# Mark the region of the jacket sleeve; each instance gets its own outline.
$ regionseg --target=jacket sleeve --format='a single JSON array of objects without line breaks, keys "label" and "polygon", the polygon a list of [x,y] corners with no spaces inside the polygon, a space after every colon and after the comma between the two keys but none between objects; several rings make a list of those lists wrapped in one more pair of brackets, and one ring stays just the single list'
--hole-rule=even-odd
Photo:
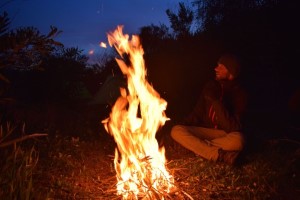
[{"label": "jacket sleeve", "polygon": [[184,118],[182,124],[185,125],[197,125],[201,124],[201,120],[202,116],[201,116],[204,111],[203,110],[203,102],[201,98],[199,98],[195,106],[191,112]]},{"label": "jacket sleeve", "polygon": [[213,124],[211,120],[208,115],[208,111],[211,104],[211,99],[218,99],[220,95],[221,91],[219,90],[221,89],[219,83],[214,80],[206,83],[202,89],[199,96],[196,104],[192,111],[193,112],[190,112],[188,116],[184,118],[183,124],[186,125],[202,126],[204,127],[213,128]]},{"label": "jacket sleeve", "polygon": [[227,132],[237,131],[241,131],[242,128],[241,119],[245,111],[246,107],[246,94],[240,90],[233,100],[233,110],[234,111],[230,112],[228,110],[220,100],[217,100],[211,103],[215,112],[215,120],[219,129],[223,129]]},{"label": "jacket sleeve", "polygon": [[241,129],[241,125],[240,120],[238,115],[234,114],[229,114],[229,113],[222,103],[221,101],[217,100],[212,103],[213,108],[215,112],[215,120],[218,128],[221,129],[225,130],[227,132],[238,131]]}]

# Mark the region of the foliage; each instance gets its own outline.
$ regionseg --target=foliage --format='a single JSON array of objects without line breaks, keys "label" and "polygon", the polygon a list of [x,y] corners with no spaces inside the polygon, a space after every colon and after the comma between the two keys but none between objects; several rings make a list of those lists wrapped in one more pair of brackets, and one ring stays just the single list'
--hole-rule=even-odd
[{"label": "foliage", "polygon": [[162,24],[159,26],[157,26],[152,24],[149,26],[141,27],[139,36],[143,39],[147,39],[156,38],[162,40],[166,39],[171,38],[171,34],[169,33],[169,29],[166,25]]},{"label": "foliage", "polygon": [[[1,158],[0,163],[0,199],[17,199],[28,200],[32,198],[38,193],[34,194],[34,188],[32,176],[39,157],[38,153],[33,146],[30,148],[23,147],[15,142],[13,148],[9,147],[0,147],[1,149],[0,154]],[[16,127],[12,127],[8,122],[6,128],[1,125],[0,134],[0,145],[4,143],[4,141],[11,137]]]},{"label": "foliage", "polygon": [[8,13],[6,12],[4,12],[3,15],[0,16],[0,36],[1,36],[6,32],[7,32],[10,22],[10,19],[8,17]]},{"label": "foliage", "polygon": [[7,13],[5,11],[0,17],[0,93],[1,117],[5,117],[3,113],[5,113],[6,108],[10,105],[15,103],[16,99],[11,96],[15,91],[10,90],[15,80],[11,80],[12,77],[7,77],[7,72],[9,73],[13,71],[22,73],[22,71],[39,70],[45,58],[50,56],[57,46],[62,46],[62,44],[52,39],[57,36],[60,32],[56,27],[51,26],[50,32],[46,35],[42,35],[36,28],[32,27],[25,27],[14,30],[9,31],[10,20]]},{"label": "foliage", "polygon": [[33,171],[37,163],[38,159],[38,154],[34,147],[28,150],[24,150],[19,145],[18,148],[9,154],[4,156],[5,162],[4,166],[1,170],[0,183],[1,186],[0,195],[3,199],[22,199],[27,200],[32,199],[34,195],[33,188],[32,177]]},{"label": "foliage", "polygon": [[275,0],[262,0],[264,1],[258,0],[219,0],[195,0],[192,4],[195,8],[195,15],[199,25],[199,28],[203,30],[208,30],[213,29],[220,25],[223,21],[228,20],[241,20],[236,17],[243,16],[249,12],[258,10],[259,9],[276,4],[279,1]]},{"label": "foliage", "polygon": [[147,54],[151,53],[155,53],[164,43],[164,41],[170,40],[173,37],[169,30],[169,28],[165,25],[161,24],[163,25],[158,26],[151,24],[153,25],[141,27],[140,31],[139,36],[143,45],[143,48]]},{"label": "foliage", "polygon": [[55,53],[54,56],[56,58],[60,58],[64,60],[68,60],[73,61],[76,63],[77,62],[81,64],[85,65],[88,59],[89,58],[85,55],[83,55],[83,50],[78,49],[78,47],[73,47],[69,48],[58,48]]},{"label": "foliage", "polygon": [[[54,51],[56,46],[62,46],[62,44],[53,40],[60,32],[56,27],[51,26],[50,32],[46,35],[42,35],[37,29],[33,27],[29,27],[19,28],[15,30],[8,32],[4,32],[0,37],[0,57],[1,61],[0,66],[2,68],[6,67],[10,67],[18,69],[26,70],[38,67],[41,63],[43,59],[48,56]],[[3,15],[1,21],[7,22],[7,15]],[[5,27],[3,30],[7,30],[9,23],[5,23],[1,25]]]},{"label": "foliage", "polygon": [[166,10],[166,14],[167,14],[169,19],[171,23],[171,26],[174,32],[178,38],[183,38],[189,36],[191,33],[191,27],[194,17],[194,15],[191,9],[184,5],[184,3],[179,3],[179,8],[177,16],[175,13],[174,13],[169,9]]},{"label": "foliage", "polygon": [[[77,109],[75,115],[72,106],[88,102],[91,99],[92,95],[86,85],[91,85],[98,86],[101,80],[97,80],[99,76],[96,71],[90,68],[86,68],[87,56],[83,55],[83,51],[76,48],[64,48],[62,44],[53,39],[62,32],[55,27],[51,26],[50,32],[46,35],[41,34],[35,27],[24,27],[9,31],[10,21],[6,12],[0,18],[1,27],[0,42],[0,80],[0,93],[1,97],[0,102],[1,118],[1,122],[12,121],[16,123],[25,122],[29,131],[43,131],[53,126],[59,128],[57,120],[58,116],[74,116],[78,117],[85,112],[83,106]],[[59,111],[61,107],[64,107],[63,111]]]}]

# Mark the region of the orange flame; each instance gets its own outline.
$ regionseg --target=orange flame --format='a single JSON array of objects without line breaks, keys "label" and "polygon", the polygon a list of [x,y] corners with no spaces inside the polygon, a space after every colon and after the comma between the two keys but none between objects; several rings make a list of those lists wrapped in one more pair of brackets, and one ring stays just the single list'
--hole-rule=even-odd
[{"label": "orange flame", "polygon": [[147,199],[164,199],[164,195],[169,192],[174,186],[174,179],[168,172],[165,165],[166,161],[164,147],[160,148],[155,137],[157,131],[168,119],[165,114],[167,103],[154,89],[146,80],[146,71],[143,56],[144,52],[140,43],[138,36],[133,35],[131,41],[128,35],[124,35],[122,31],[123,27],[119,25],[114,32],[108,34],[108,39],[110,46],[114,46],[122,58],[124,54],[128,55],[132,65],[128,65],[121,59],[115,58],[121,70],[127,77],[127,89],[121,88],[121,95],[117,100],[108,119],[102,121],[106,129],[114,138],[117,144],[114,163],[118,182],[117,187],[117,194],[122,195],[123,199],[136,199],[141,196]]}]

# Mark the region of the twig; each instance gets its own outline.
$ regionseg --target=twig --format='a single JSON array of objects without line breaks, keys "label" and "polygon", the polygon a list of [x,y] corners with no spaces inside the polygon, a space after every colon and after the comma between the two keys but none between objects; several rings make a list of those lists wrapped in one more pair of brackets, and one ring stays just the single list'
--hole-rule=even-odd
[{"label": "twig", "polygon": [[[100,181],[102,182],[100,183],[110,183],[117,180],[116,179],[116,177],[114,176],[110,176],[110,177]],[[115,179],[115,180],[114,180],[114,179]]]},{"label": "twig", "polygon": [[189,194],[182,190],[181,190],[183,194],[185,194],[189,199],[194,200]]},{"label": "twig", "polygon": [[1,148],[17,143],[31,138],[44,136],[48,136],[48,134],[38,133],[33,134],[24,136],[23,136],[19,138],[17,138],[13,140],[0,144],[0,148]]}]

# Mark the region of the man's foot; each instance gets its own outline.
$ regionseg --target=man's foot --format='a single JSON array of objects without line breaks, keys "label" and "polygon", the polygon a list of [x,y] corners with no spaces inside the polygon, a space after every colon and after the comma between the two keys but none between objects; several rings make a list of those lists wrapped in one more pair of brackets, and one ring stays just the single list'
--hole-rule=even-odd
[{"label": "man's foot", "polygon": [[234,164],[239,153],[238,151],[226,151],[222,149],[219,149],[218,153],[219,153],[218,159],[217,160],[218,162],[222,162],[230,165],[234,165]]}]

